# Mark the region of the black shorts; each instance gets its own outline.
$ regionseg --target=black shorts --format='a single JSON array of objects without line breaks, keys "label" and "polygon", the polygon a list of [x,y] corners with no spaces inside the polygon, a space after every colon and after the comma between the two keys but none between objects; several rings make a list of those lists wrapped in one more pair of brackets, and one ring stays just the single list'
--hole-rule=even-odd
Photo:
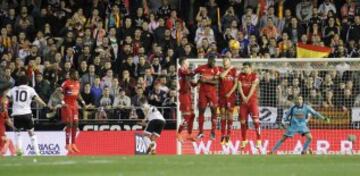
[{"label": "black shorts", "polygon": [[145,133],[150,134],[154,134],[159,137],[165,125],[165,121],[157,119],[155,119],[150,121],[145,129]]},{"label": "black shorts", "polygon": [[34,128],[34,123],[32,118],[32,114],[26,114],[24,115],[18,115],[12,116],[14,119],[14,126],[19,130],[29,130]]}]

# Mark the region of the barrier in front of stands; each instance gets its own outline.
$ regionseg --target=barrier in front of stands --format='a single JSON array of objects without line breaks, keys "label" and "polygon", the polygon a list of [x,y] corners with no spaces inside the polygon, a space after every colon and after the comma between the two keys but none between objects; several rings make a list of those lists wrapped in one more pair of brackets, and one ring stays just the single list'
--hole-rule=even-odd
[{"label": "barrier in front of stands", "polygon": [[[144,154],[146,147],[142,135],[142,131],[83,131],[78,133],[77,138],[77,145],[81,152],[68,154],[65,148],[65,133],[59,132],[36,132],[41,154],[47,156],[80,155],[127,155]],[[227,154],[236,155],[240,154],[251,155],[265,154],[275,145],[276,140],[280,139],[284,131],[275,129],[262,130],[262,145],[259,152],[255,147],[255,135],[253,131],[249,131],[248,136],[249,140],[249,144],[242,152],[240,149],[240,130],[233,130],[231,141],[228,145],[221,145],[219,141],[221,136],[218,132],[215,140],[208,139],[208,130],[205,134],[205,138],[196,142],[192,142],[186,141],[182,147],[182,154],[197,155],[208,154]],[[360,154],[360,141],[356,140],[360,135],[360,130],[346,130],[340,129],[336,130],[320,129],[312,129],[313,140],[310,146],[313,154]],[[176,130],[164,130],[157,142],[157,153],[160,155],[174,155],[177,153],[176,148]],[[286,141],[286,145],[284,145],[279,149],[278,154],[300,154],[304,140],[299,134],[293,138]],[[23,132],[21,135],[23,143],[24,155],[29,156],[34,155],[34,151],[32,147],[27,133]],[[14,132],[6,132],[11,141],[15,144],[15,136]],[[7,155],[12,154],[8,150]]]}]

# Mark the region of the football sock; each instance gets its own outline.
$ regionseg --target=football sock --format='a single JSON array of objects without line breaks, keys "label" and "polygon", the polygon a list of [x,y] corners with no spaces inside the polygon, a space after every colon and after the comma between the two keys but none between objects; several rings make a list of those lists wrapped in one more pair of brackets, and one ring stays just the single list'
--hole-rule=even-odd
[{"label": "football sock", "polygon": [[284,141],[283,140],[279,140],[274,147],[273,146],[272,152],[274,152],[281,146]]},{"label": "football sock", "polygon": [[200,114],[199,117],[199,133],[203,133],[204,118],[204,114]]},{"label": "football sock", "polygon": [[216,117],[216,115],[212,115],[211,120],[211,126],[212,124],[211,132],[215,132],[216,128],[217,115]]},{"label": "football sock", "polygon": [[191,116],[190,114],[190,118],[189,121],[187,125],[188,125],[187,128],[188,133],[191,134],[193,129],[193,124],[195,117],[195,116],[193,113]]},{"label": "football sock", "polygon": [[16,132],[16,148],[17,150],[22,152],[22,143],[21,139],[20,132]]},{"label": "football sock", "polygon": [[242,139],[244,142],[247,138],[246,137],[247,128],[246,123],[244,124],[241,123],[241,133]]},{"label": "football sock", "polygon": [[257,140],[260,140],[261,138],[261,134],[260,136],[261,132],[260,126],[259,122],[255,122],[254,124],[256,132],[256,136]]},{"label": "football sock", "polygon": [[36,135],[34,135],[30,137],[31,141],[32,144],[36,155],[41,153],[39,153],[39,148]]},{"label": "football sock", "polygon": [[76,137],[77,127],[75,126],[74,125],[71,129],[71,138],[72,144],[75,144],[76,142]]},{"label": "football sock", "polygon": [[306,140],[303,146],[303,152],[306,152],[311,142],[311,139],[310,138],[306,138]]},{"label": "football sock", "polygon": [[70,142],[70,131],[71,133],[70,127],[66,127],[65,129],[66,139],[66,144],[69,144]]},{"label": "football sock", "polygon": [[227,135],[231,136],[229,135],[231,135],[231,131],[233,122],[233,119],[228,119],[227,122]]},{"label": "football sock", "polygon": [[224,136],[225,135],[226,127],[226,119],[221,119],[221,136]]}]

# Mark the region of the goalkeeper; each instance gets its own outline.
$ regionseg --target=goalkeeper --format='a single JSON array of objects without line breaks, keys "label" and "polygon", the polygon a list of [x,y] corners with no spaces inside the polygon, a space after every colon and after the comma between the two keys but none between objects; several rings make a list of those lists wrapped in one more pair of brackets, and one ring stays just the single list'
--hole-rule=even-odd
[{"label": "goalkeeper", "polygon": [[303,98],[299,95],[295,100],[295,105],[290,108],[290,109],[283,120],[283,124],[289,124],[289,125],[285,133],[282,138],[278,141],[271,151],[270,154],[275,153],[280,146],[290,137],[292,137],[297,133],[301,134],[301,135],[306,137],[306,140],[303,146],[303,150],[302,150],[301,154],[306,154],[308,150],[308,148],[312,140],[312,136],[309,129],[306,123],[310,120],[309,115],[316,117],[314,118],[319,118],[326,121],[326,122],[330,122],[328,118],[323,116],[310,107],[310,106],[303,103]]}]

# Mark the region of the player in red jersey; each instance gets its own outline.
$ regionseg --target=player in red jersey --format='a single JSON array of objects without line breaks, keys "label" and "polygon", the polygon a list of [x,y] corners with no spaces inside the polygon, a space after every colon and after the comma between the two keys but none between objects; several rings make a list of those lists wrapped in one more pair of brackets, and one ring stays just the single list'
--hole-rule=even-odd
[{"label": "player in red jersey", "polygon": [[179,68],[178,75],[180,88],[179,93],[180,110],[183,117],[183,121],[180,125],[177,133],[177,137],[178,141],[183,142],[183,139],[181,135],[182,130],[186,127],[187,127],[188,136],[187,139],[191,141],[195,141],[195,139],[191,136],[192,134],[193,124],[195,116],[194,113],[192,106],[192,95],[191,88],[197,84],[193,82],[191,82],[191,78],[193,75],[190,69],[189,68],[189,62],[186,58],[182,58],[181,57],[180,62],[181,67]]},{"label": "player in red jersey", "polygon": [[247,62],[245,62],[244,64],[243,62],[242,74],[241,72],[238,78],[238,84],[240,96],[240,100],[241,100],[239,116],[240,117],[241,129],[242,139],[241,148],[245,148],[248,143],[248,141],[246,137],[247,125],[247,121],[248,115],[251,115],[255,127],[257,139],[256,146],[258,148],[261,146],[260,129],[259,113],[258,100],[256,90],[258,86],[259,82],[259,81],[258,77],[256,73],[252,71],[251,63]]},{"label": "player in red jersey", "polygon": [[200,66],[195,69],[195,74],[200,74],[200,77],[199,81],[200,85],[199,94],[199,101],[198,105],[199,111],[199,133],[197,136],[198,140],[204,136],[203,134],[204,114],[204,113],[208,105],[210,106],[212,115],[211,118],[211,123],[212,125],[210,137],[211,139],[215,139],[215,133],[217,113],[218,100],[217,95],[217,87],[218,81],[219,71],[218,67],[215,66],[215,57],[211,55],[208,59],[208,63]]},{"label": "player in red jersey", "polygon": [[16,129],[13,124],[8,115],[8,110],[7,112],[8,106],[8,100],[6,96],[6,89],[8,88],[3,88],[5,89],[0,90],[0,156],[6,155],[5,154],[6,152],[9,148],[13,156],[16,153],[15,148],[11,141],[7,138],[5,134],[5,129],[6,131],[5,125],[7,125],[13,129],[15,130]]},{"label": "player in red jersey", "polygon": [[[75,144],[76,142],[76,133],[78,125],[78,107],[77,100],[81,101],[82,105],[85,105],[85,103],[79,93],[80,93],[80,84],[78,80],[79,79],[79,75],[77,71],[73,69],[70,73],[70,79],[64,81],[61,87],[62,91],[64,95],[63,101],[62,103],[63,105],[61,109],[61,116],[62,120],[66,125],[66,149],[70,152],[79,152],[79,150]],[[70,142],[70,135],[71,137],[71,145]]]},{"label": "player in red jersey", "polygon": [[229,142],[233,120],[233,112],[236,98],[235,91],[237,87],[237,82],[236,75],[237,77],[237,72],[235,68],[231,66],[231,62],[230,58],[224,58],[223,61],[223,67],[220,68],[219,85],[219,106],[221,110],[221,144],[225,144]]}]

